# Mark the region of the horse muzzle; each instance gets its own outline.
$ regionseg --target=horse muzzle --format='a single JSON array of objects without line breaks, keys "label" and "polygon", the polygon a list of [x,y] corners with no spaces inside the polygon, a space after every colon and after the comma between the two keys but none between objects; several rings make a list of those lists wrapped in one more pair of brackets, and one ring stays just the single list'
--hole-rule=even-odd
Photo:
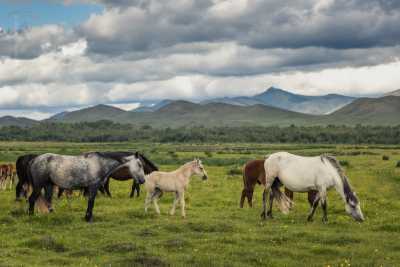
[{"label": "horse muzzle", "polygon": [[204,181],[208,179],[208,176],[204,175],[203,174],[202,180]]}]

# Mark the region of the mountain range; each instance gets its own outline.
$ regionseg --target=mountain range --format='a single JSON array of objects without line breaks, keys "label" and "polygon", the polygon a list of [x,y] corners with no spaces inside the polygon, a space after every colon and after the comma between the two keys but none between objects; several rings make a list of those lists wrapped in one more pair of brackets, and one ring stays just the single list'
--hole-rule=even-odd
[{"label": "mountain range", "polygon": [[317,115],[329,114],[352,102],[356,98],[337,94],[333,94],[318,96],[309,96],[296,94],[277,88],[272,87],[262,93],[250,97],[246,97],[218,98],[205,101],[201,103],[223,103],[244,106],[256,105],[257,104],[270,106],[301,113]]},{"label": "mountain range", "polygon": [[[205,126],[248,126],[252,125],[269,126],[273,125],[280,126],[287,126],[292,124],[308,126],[313,125],[343,124],[350,125],[360,124],[377,125],[400,125],[400,96],[397,96],[396,92],[380,98],[356,98],[339,95],[307,96],[293,94],[277,88],[271,88],[263,93],[250,97],[239,97],[212,99],[198,103],[179,100],[166,100],[131,111],[126,111],[115,107],[104,105],[99,105],[70,112],[63,112],[43,121],[68,123],[83,122],[93,122],[101,120],[108,120],[121,123],[126,123],[138,125],[150,125],[154,127],[177,127],[198,125]],[[40,122],[32,120],[7,116],[0,119],[0,126],[8,126],[13,125],[25,127],[31,126]]]}]

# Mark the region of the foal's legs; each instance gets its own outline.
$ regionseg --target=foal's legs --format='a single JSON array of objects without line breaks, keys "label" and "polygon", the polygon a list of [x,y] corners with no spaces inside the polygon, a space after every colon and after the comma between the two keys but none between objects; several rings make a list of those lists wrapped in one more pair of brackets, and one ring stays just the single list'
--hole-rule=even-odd
[{"label": "foal's legs", "polygon": [[180,198],[181,212],[182,217],[184,218],[186,217],[185,206],[185,201],[184,192],[183,190],[180,194]]},{"label": "foal's legs", "polygon": [[172,208],[170,212],[170,215],[174,215],[176,210],[176,206],[181,197],[179,192],[177,192],[179,191],[175,192],[175,197],[174,199]]},{"label": "foal's legs", "polygon": [[315,196],[313,204],[310,211],[307,219],[308,221],[312,221],[313,219],[313,217],[320,200],[320,196],[319,191]]},{"label": "foal's legs", "polygon": [[160,215],[160,209],[158,205],[158,200],[161,195],[162,195],[162,191],[160,189],[156,188],[151,197],[151,201],[152,200],[155,207],[156,213]]}]

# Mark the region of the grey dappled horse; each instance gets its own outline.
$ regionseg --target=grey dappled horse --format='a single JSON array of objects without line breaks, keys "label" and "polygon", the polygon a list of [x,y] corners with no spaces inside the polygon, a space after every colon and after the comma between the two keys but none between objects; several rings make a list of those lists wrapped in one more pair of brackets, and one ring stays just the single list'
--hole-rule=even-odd
[{"label": "grey dappled horse", "polygon": [[47,153],[34,158],[30,164],[29,173],[33,187],[33,191],[29,199],[29,213],[33,215],[35,202],[44,187],[46,193],[46,198],[51,208],[52,193],[54,184],[63,189],[75,189],[88,188],[89,197],[88,198],[88,205],[85,218],[88,222],[92,222],[92,212],[98,189],[109,177],[113,173],[123,168],[128,168],[130,173],[135,181],[140,184],[145,183],[143,165],[137,152],[133,155],[125,152],[91,152],[78,156],[69,156]]}]

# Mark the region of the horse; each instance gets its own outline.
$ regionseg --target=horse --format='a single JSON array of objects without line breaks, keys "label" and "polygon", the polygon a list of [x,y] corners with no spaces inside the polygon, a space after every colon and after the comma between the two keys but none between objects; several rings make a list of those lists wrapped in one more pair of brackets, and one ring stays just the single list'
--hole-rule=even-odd
[{"label": "horse", "polygon": [[271,187],[277,187],[281,184],[294,192],[307,192],[311,190],[317,190],[318,192],[308,216],[308,221],[312,221],[316,209],[320,201],[323,211],[323,215],[322,222],[328,223],[327,210],[327,190],[334,188],[342,198],[345,204],[345,209],[355,220],[360,222],[364,221],[364,217],[360,207],[360,203],[356,195],[352,190],[348,180],[340,164],[336,158],[328,155],[323,155],[316,157],[304,157],[295,155],[285,152],[279,152],[269,156],[265,161],[264,166],[266,174],[266,181],[263,202],[264,205],[263,210],[262,217],[266,218],[266,214],[272,214],[272,201],[274,197],[277,200],[280,207],[287,211],[290,206],[290,199],[285,197],[273,190],[271,192],[270,205],[268,213],[266,213],[266,193]]},{"label": "horse", "polygon": [[[120,181],[124,181],[132,179],[133,181],[132,187],[130,195],[131,199],[134,195],[134,193],[136,190],[138,198],[140,193],[140,184],[135,181],[130,173],[128,168],[121,168],[114,173],[108,178],[104,184],[99,187],[99,191],[103,194],[107,194],[110,198],[112,196],[109,188],[110,178]],[[146,175],[158,170],[158,168],[155,164],[142,154],[138,152],[139,158],[141,161]],[[58,193],[58,198],[60,198],[64,192],[65,189],[59,188]],[[127,155],[135,155],[131,152],[118,152],[120,153],[124,153]],[[87,189],[83,189],[83,194],[86,196],[88,193]],[[68,195],[72,195],[71,191],[65,193]]]},{"label": "horse", "polygon": [[16,162],[16,170],[18,178],[18,182],[16,188],[16,201],[19,201],[23,195],[26,199],[27,198],[28,192],[28,188],[31,184],[32,186],[32,181],[29,180],[30,178],[28,174],[29,166],[30,166],[30,162],[38,156],[37,154],[28,154],[19,157]]},{"label": "horse", "polygon": [[85,219],[88,223],[93,221],[93,209],[98,189],[112,173],[122,168],[128,168],[132,177],[140,184],[145,182],[145,176],[142,164],[138,153],[133,154],[124,152],[91,152],[76,156],[68,156],[48,153],[39,156],[31,161],[28,173],[33,183],[33,191],[29,199],[29,214],[33,216],[35,201],[40,196],[42,188],[46,188],[46,200],[51,205],[53,189],[53,184],[65,189],[77,189],[87,187],[89,192],[88,203]]},{"label": "horse", "polygon": [[146,177],[145,187],[147,192],[145,203],[145,211],[147,214],[148,206],[153,201],[157,214],[160,214],[160,210],[157,201],[162,196],[163,192],[175,192],[175,197],[172,208],[169,215],[174,215],[177,203],[180,202],[181,210],[181,214],[184,219],[186,217],[185,206],[185,200],[184,195],[185,191],[188,187],[190,181],[190,177],[194,175],[202,175],[203,180],[207,180],[208,176],[206,171],[203,166],[202,162],[198,159],[194,159],[194,160],[183,165],[175,171],[170,172],[166,172],[156,171],[147,176]]},{"label": "horse", "polygon": [[7,180],[9,180],[9,188],[11,189],[13,185],[14,181],[14,166],[11,164],[2,164],[4,165],[0,165],[0,188],[4,190],[7,188]]},{"label": "horse", "polygon": [[[104,185],[104,190],[107,194],[110,198],[111,197],[111,193],[109,187],[110,178],[120,181],[124,181],[132,179],[132,177],[128,170],[123,168],[118,170],[109,177],[106,181]],[[143,154],[139,153],[139,158],[141,161],[143,165],[144,171],[146,175],[150,174],[155,171],[158,171],[158,167],[151,161],[146,157]],[[131,189],[130,198],[134,197],[135,190],[138,198],[140,194],[140,184],[138,184],[133,178],[133,181]]]},{"label": "horse", "polygon": [[[265,177],[264,160],[251,160],[244,165],[243,170],[243,179],[244,187],[242,191],[240,203],[240,207],[243,208],[245,199],[247,198],[249,207],[252,207],[252,201],[254,190],[256,183],[261,185],[265,185]],[[313,205],[314,201],[317,191],[312,190],[308,192],[308,201],[311,207]],[[285,189],[285,193],[293,202],[293,192],[286,188]]]}]

